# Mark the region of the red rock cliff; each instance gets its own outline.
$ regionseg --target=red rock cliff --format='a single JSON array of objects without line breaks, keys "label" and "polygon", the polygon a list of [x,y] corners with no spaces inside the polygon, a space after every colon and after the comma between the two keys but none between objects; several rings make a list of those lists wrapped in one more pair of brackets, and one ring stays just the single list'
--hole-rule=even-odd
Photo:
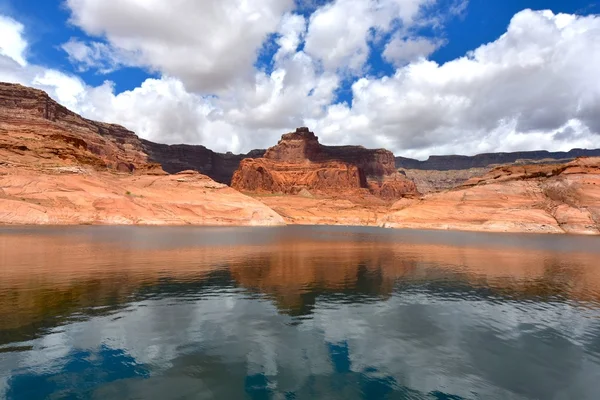
[{"label": "red rock cliff", "polygon": [[88,120],[71,111],[54,101],[43,91],[15,84],[0,83],[0,152],[4,153],[4,160],[9,163],[11,159],[27,160],[29,163],[42,165],[59,161],[63,164],[87,165],[99,170],[115,170],[123,172],[162,170],[160,166],[149,159],[142,146],[140,139],[132,132],[121,126]]},{"label": "red rock cliff", "polygon": [[[172,174],[188,170],[194,170],[206,175],[221,183],[230,184],[232,175],[243,158],[262,157],[264,150],[254,150],[247,154],[220,154],[200,145],[169,145],[156,143],[139,138],[136,134],[119,125],[98,122],[86,119],[69,110],[52,99],[43,91],[16,84],[0,82],[0,135],[0,149],[21,152],[17,156],[31,156],[32,162],[59,158],[68,163],[91,165],[98,169],[118,170],[123,172],[139,170],[160,169]],[[6,132],[16,132],[19,126],[21,131],[16,138]],[[28,143],[21,143],[26,136]]]},{"label": "red rock cliff", "polygon": [[389,200],[418,194],[414,183],[396,171],[393,153],[383,149],[372,150],[359,146],[325,146],[320,144],[314,133],[305,128],[298,128],[295,132],[284,134],[277,145],[268,149],[262,159],[244,159],[232,178],[232,187],[242,191],[295,194],[303,189],[325,193],[343,195],[343,191],[365,190],[381,198]]},{"label": "red rock cliff", "polygon": [[0,83],[0,224],[26,224],[61,225],[65,224],[220,225],[279,225],[284,223],[283,218],[261,203],[194,171],[185,171],[169,176],[144,150],[144,143],[132,132],[120,126],[87,120],[58,104],[42,91],[13,84]]}]

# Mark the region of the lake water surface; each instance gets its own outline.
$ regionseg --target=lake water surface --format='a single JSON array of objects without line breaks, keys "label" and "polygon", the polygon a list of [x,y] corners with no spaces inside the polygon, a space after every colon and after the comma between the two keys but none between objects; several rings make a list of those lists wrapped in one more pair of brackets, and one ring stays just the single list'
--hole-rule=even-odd
[{"label": "lake water surface", "polygon": [[302,227],[264,228],[203,228],[93,227],[0,227],[0,399],[381,399],[600,399],[600,237],[552,236],[382,230],[366,228]]}]

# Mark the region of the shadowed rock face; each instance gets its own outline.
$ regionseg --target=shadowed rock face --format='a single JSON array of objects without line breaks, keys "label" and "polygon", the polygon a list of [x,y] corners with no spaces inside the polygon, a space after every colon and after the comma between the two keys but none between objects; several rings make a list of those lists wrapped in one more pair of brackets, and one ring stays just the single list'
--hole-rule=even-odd
[{"label": "shadowed rock face", "polygon": [[242,191],[274,193],[295,194],[304,189],[330,194],[339,194],[341,190],[350,191],[365,190],[378,197],[389,200],[418,194],[414,183],[395,170],[393,153],[383,149],[371,150],[358,146],[325,146],[320,144],[314,133],[305,128],[298,128],[295,132],[284,134],[277,145],[267,150],[263,158],[243,160],[232,179],[232,187]]},{"label": "shadowed rock face", "polygon": [[436,170],[440,171],[459,170],[490,167],[494,165],[520,163],[547,163],[566,162],[571,161],[578,157],[600,157],[600,149],[573,149],[567,152],[532,151],[503,153],[490,153],[480,154],[473,156],[452,155],[438,156],[430,156],[427,160],[423,161],[402,157],[395,157],[395,163],[397,168],[401,168],[421,170]]},{"label": "shadowed rock face", "polygon": [[187,170],[194,170],[208,176],[218,182],[229,185],[233,175],[242,160],[246,158],[258,158],[264,156],[265,150],[253,150],[246,154],[234,154],[230,153],[224,154],[215,152],[200,145],[169,145],[156,143],[142,139],[143,148],[151,160],[161,164],[164,170],[169,173],[176,173]]}]

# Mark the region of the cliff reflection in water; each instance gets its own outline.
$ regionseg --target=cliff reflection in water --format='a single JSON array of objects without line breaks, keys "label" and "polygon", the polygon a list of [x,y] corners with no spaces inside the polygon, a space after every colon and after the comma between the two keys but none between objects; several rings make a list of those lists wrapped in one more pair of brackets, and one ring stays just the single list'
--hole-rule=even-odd
[{"label": "cliff reflection in water", "polygon": [[0,234],[0,395],[9,398],[81,397],[232,398],[267,398],[281,396],[300,398],[460,398],[487,397],[528,398],[594,398],[595,378],[600,372],[600,252],[592,238],[489,235],[457,233],[400,232],[347,228],[284,228],[268,229],[108,228],[3,229]]}]

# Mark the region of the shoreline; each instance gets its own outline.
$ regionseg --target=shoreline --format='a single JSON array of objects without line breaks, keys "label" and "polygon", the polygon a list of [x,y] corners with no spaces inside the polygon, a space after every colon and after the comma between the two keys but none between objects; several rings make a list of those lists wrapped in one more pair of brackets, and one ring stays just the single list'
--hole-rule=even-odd
[{"label": "shoreline", "polygon": [[289,227],[312,227],[335,228],[367,228],[380,231],[409,232],[428,232],[433,233],[444,232],[496,234],[513,235],[523,235],[565,236],[586,237],[595,237],[600,236],[598,233],[592,233],[562,232],[539,230],[540,231],[526,230],[509,230],[470,229],[438,228],[430,226],[416,227],[407,227],[403,226],[397,227],[392,227],[376,225],[321,224],[297,224],[291,223],[276,225],[228,224],[166,224],[142,224],[144,223],[126,224],[90,223],[38,224],[0,223],[0,229],[13,228],[63,228],[86,227],[96,227],[127,228],[131,227],[148,228],[207,228],[224,229],[228,228],[275,229]]}]

